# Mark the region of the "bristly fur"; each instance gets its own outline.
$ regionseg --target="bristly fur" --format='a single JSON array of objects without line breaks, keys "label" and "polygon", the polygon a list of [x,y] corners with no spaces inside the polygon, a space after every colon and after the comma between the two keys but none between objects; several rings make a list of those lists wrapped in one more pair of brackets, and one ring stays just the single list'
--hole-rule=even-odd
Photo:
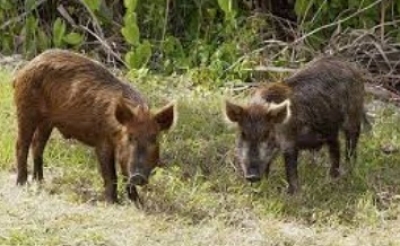
[{"label": "bristly fur", "polygon": [[272,102],[278,104],[291,97],[293,93],[293,89],[285,84],[280,82],[274,82],[276,83],[271,83],[261,87],[255,91],[253,96],[251,100],[251,102],[256,101],[263,102]]},{"label": "bristly fur", "polygon": [[[125,180],[129,198],[136,201],[138,197],[135,188],[131,185],[142,185],[146,183],[152,169],[159,165],[159,148],[158,135],[176,123],[176,106],[174,102],[160,109],[156,113],[152,113],[147,102],[133,86],[119,79],[110,72],[101,64],[82,55],[65,50],[53,49],[44,52],[36,57],[18,72],[13,80],[14,92],[14,99],[17,111],[18,131],[17,150],[18,184],[24,184],[27,180],[27,155],[31,146],[34,162],[34,179],[43,180],[43,151],[53,129],[58,129],[65,138],[74,138],[85,144],[95,148],[96,153],[105,185],[105,194],[107,202],[117,202],[115,161],[119,163]],[[134,179],[130,178],[134,173]]]},{"label": "bristly fur", "polygon": [[[258,180],[261,174],[267,171],[275,149],[280,150],[284,154],[290,194],[298,191],[297,166],[298,151],[305,149],[319,150],[324,145],[328,145],[332,164],[330,172],[332,177],[337,177],[339,173],[340,152],[339,131],[343,130],[345,134],[346,150],[345,154],[347,162],[356,157],[356,148],[360,132],[361,122],[365,122],[364,97],[364,80],[360,71],[354,66],[335,57],[322,57],[310,63],[280,83],[271,83],[257,89],[248,103],[237,110],[237,105],[227,104],[230,114],[225,113],[231,120],[238,123],[238,133],[237,142],[239,153],[248,153],[240,158],[245,176],[251,181]],[[247,151],[240,151],[241,148],[247,148]]]}]

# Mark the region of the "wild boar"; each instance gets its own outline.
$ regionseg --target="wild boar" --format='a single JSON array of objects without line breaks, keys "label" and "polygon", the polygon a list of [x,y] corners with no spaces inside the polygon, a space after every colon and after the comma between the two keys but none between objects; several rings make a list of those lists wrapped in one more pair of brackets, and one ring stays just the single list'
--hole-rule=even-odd
[{"label": "wild boar", "polygon": [[123,177],[126,182],[126,188],[129,198],[134,201],[138,200],[136,185],[140,186],[148,183],[149,176],[153,169],[159,165],[159,134],[171,128],[176,118],[175,103],[170,103],[155,113],[151,111],[146,101],[139,92],[127,83],[120,80],[112,74],[101,64],[82,55],[64,50],[55,49],[44,52],[33,59],[17,73],[13,82],[14,90],[14,98],[17,114],[18,134],[16,146],[17,173],[17,184],[22,185],[26,183],[28,175],[27,166],[28,151],[31,146],[33,157],[33,179],[40,181],[43,179],[43,151],[54,127],[65,137],[75,139],[95,149],[105,187],[105,200],[110,203],[117,202],[117,178],[115,162],[119,163]]},{"label": "wild boar", "polygon": [[361,72],[352,64],[333,57],[323,57],[312,62],[282,82],[271,83],[256,89],[248,104],[243,106],[226,100],[225,109],[225,115],[228,120],[238,126],[237,145],[237,154],[246,179],[251,182],[259,181],[264,173],[268,174],[271,163],[278,153],[283,153],[288,184],[288,192],[292,194],[297,192],[299,188],[297,161],[299,150],[319,150],[324,145],[328,146],[331,163],[330,173],[332,177],[339,177],[340,155],[339,131],[343,129],[345,136],[345,154],[347,162],[356,157],[356,149],[360,133],[361,122],[365,120],[364,107],[364,81]]}]

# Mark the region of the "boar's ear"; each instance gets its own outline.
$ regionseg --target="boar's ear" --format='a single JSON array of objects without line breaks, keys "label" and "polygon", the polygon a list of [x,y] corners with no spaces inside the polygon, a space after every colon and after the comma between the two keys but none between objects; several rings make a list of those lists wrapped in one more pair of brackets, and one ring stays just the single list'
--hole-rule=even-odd
[{"label": "boar's ear", "polygon": [[172,102],[165,106],[161,109],[155,114],[154,118],[160,127],[162,131],[168,130],[174,125],[174,121],[175,123],[177,117],[177,113],[175,112],[176,106],[174,102]]},{"label": "boar's ear", "polygon": [[231,122],[238,123],[242,119],[244,112],[244,108],[241,106],[233,103],[227,100],[225,102],[225,115],[227,120]]},{"label": "boar's ear", "polygon": [[117,104],[115,111],[115,116],[119,123],[124,124],[122,125],[126,124],[134,119],[135,115],[135,110],[125,99],[121,98],[120,99]]},{"label": "boar's ear", "polygon": [[268,110],[268,114],[273,117],[274,117],[274,121],[277,123],[286,123],[291,117],[291,108],[290,110],[291,103],[289,99],[287,99],[282,102],[278,104],[273,103],[269,104]]}]

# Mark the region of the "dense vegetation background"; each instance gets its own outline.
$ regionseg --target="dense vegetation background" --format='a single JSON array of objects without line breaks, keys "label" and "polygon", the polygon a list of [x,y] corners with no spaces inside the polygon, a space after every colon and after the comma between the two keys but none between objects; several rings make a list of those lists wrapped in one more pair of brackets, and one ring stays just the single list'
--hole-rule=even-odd
[{"label": "dense vegetation background", "polygon": [[0,54],[5,55],[19,53],[29,58],[51,47],[69,48],[90,53],[107,62],[130,69],[146,68],[153,72],[168,74],[190,72],[195,80],[202,84],[218,85],[237,79],[248,80],[255,76],[255,66],[278,66],[297,67],[297,63],[310,59],[320,52],[340,53],[362,62],[372,71],[380,74],[395,70],[397,63],[389,62],[400,59],[398,42],[400,41],[400,2],[393,0],[200,0],[69,0],[0,0]]}]

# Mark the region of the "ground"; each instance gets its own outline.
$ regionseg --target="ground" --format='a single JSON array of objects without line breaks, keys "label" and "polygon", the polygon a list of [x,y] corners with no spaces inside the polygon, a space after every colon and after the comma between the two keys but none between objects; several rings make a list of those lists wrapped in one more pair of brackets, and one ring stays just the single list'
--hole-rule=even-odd
[{"label": "ground", "polygon": [[220,214],[213,218],[193,224],[171,214],[167,215],[146,213],[131,206],[105,206],[101,204],[93,205],[85,203],[73,203],[66,201],[59,196],[39,191],[34,186],[27,189],[21,189],[14,186],[14,177],[4,172],[1,176],[0,205],[0,241],[2,245],[151,245],[358,245],[397,245],[400,241],[400,229],[398,220],[388,222],[382,221],[372,225],[356,227],[340,226],[319,226],[307,225],[294,221],[286,221],[282,218],[261,218],[253,213],[250,209],[239,209],[230,211],[225,214]]},{"label": "ground", "polygon": [[15,187],[15,165],[14,150],[16,131],[11,82],[12,69],[0,70],[0,245],[301,245],[400,245],[400,157],[398,151],[400,143],[400,114],[396,107],[369,99],[368,106],[369,112],[374,115],[372,131],[363,133],[359,147],[359,156],[352,173],[348,172],[350,166],[343,165],[344,175],[337,180],[331,180],[327,174],[329,167],[325,149],[318,154],[314,163],[309,153],[304,153],[300,159],[300,178],[303,192],[296,196],[288,196],[285,191],[286,183],[281,159],[274,165],[269,178],[256,185],[249,185],[242,179],[233,157],[235,130],[226,125],[221,113],[223,98],[235,96],[239,101],[243,95],[228,89],[212,89],[194,86],[188,76],[159,77],[138,73],[129,74],[128,78],[145,94],[156,108],[171,99],[177,100],[179,107],[179,118],[177,127],[162,139],[162,157],[167,166],[157,171],[150,181],[149,185],[139,191],[145,203],[144,209],[138,209],[126,200],[122,187],[119,194],[122,201],[121,205],[106,205],[102,199],[102,184],[92,150],[77,142],[65,140],[55,131],[45,152],[45,182],[41,185],[31,181],[26,187]]}]

